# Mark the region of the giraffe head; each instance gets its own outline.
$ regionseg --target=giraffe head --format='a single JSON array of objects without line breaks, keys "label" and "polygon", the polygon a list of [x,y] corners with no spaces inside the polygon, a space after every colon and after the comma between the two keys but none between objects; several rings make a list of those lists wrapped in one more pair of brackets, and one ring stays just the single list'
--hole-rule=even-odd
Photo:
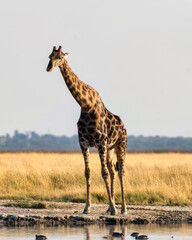
[{"label": "giraffe head", "polygon": [[54,45],[52,52],[49,57],[50,59],[49,63],[47,67],[47,71],[49,72],[53,70],[53,68],[58,67],[63,64],[65,58],[67,58],[67,56],[71,53],[63,53],[61,50],[62,47],[60,45],[57,51],[55,46]]}]

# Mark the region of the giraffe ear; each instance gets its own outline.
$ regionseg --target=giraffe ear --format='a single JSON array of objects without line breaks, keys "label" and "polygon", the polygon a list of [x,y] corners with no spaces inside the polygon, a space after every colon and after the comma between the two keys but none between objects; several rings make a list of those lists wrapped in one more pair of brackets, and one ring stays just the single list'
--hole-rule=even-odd
[{"label": "giraffe ear", "polygon": [[70,54],[71,53],[69,53],[64,53],[65,60]]}]

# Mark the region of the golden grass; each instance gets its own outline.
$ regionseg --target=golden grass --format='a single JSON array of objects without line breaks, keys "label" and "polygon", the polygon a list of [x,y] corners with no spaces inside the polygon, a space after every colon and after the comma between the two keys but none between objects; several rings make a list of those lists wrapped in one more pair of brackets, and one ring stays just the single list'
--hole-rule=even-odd
[{"label": "golden grass", "polygon": [[[0,199],[26,199],[45,200],[68,201],[73,201],[84,202],[86,198],[86,190],[84,172],[84,163],[82,154],[78,153],[69,154],[49,153],[4,153],[0,155]],[[139,154],[127,154],[126,159],[126,168],[125,185],[126,199],[128,204],[148,204],[179,205],[192,205],[192,154],[172,153],[163,153],[159,154],[147,153],[141,153]],[[92,198],[92,202],[108,202],[104,183],[101,177],[101,169],[98,154],[92,153],[90,156],[92,180],[91,186]],[[121,199],[119,182],[117,179],[116,184],[116,202],[120,203]]]}]

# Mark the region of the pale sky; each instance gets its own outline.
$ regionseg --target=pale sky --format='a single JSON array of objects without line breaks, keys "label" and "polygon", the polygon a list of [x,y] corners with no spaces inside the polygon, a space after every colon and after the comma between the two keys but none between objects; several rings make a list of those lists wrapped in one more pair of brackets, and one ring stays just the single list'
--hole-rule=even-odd
[{"label": "pale sky", "polygon": [[72,69],[82,81],[97,89],[101,96],[106,107],[112,112],[121,117],[127,129],[129,135],[144,135],[179,136],[192,137],[192,113],[191,109],[192,95],[192,0],[186,0],[73,0],[69,1],[63,0],[34,0],[30,1],[22,0],[9,0],[1,2],[0,15],[0,28],[1,34],[0,43],[0,107],[1,111],[0,120],[0,136],[8,133],[12,134],[16,129],[21,132],[34,131],[40,134],[49,133],[57,135],[64,135],[71,136],[77,133],[77,123],[80,113],[80,108],[71,95],[64,82],[59,69],[55,69],[50,73],[46,72],[48,57],[54,45],[62,45],[65,52],[71,52],[68,61]]}]

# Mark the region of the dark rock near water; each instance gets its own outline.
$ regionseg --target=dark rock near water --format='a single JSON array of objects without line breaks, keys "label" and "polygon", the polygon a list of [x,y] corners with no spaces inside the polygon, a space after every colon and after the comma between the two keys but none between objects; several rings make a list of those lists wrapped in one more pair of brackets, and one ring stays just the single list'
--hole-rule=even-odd
[{"label": "dark rock near water", "polygon": [[192,224],[192,217],[190,217],[187,219],[187,223],[188,223]]},{"label": "dark rock near water", "polygon": [[133,220],[130,220],[130,223],[137,224],[148,224],[149,222],[147,219],[137,218]]}]

